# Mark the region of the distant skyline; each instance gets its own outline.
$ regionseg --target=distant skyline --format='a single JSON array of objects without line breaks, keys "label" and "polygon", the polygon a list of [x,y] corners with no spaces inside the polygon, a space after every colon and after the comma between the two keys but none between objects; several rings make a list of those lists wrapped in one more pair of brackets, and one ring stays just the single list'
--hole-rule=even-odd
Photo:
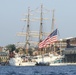
[{"label": "distant skyline", "polygon": [[[5,46],[9,44],[11,44],[19,42],[19,41],[21,37],[19,37],[16,35],[17,33],[22,31],[23,26],[26,25],[26,22],[20,20],[23,18],[25,18],[25,15],[23,14],[26,14],[28,10],[28,8],[29,6],[31,10],[33,10],[37,8],[38,6],[39,8],[42,3],[43,5],[43,6],[51,11],[51,10],[55,9],[55,25],[58,29],[60,34],[60,38],[75,37],[76,37],[76,0],[1,0],[0,3],[0,46]],[[51,28],[47,25],[50,25],[51,27],[51,21],[50,23],[46,21],[45,23],[42,23],[48,26],[45,27],[49,28],[47,27]],[[48,13],[50,14],[50,22],[52,17],[52,12]],[[45,30],[45,32],[49,30],[45,28],[44,32]],[[33,28],[36,26],[32,26]]]}]

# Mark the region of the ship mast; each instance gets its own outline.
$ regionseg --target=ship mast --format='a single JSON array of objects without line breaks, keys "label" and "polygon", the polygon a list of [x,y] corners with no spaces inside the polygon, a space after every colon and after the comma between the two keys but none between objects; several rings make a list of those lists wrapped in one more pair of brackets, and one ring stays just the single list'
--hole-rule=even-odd
[{"label": "ship mast", "polygon": [[[56,10],[52,10],[52,21],[51,30],[51,34],[54,30],[54,11]],[[54,55],[55,53],[55,45],[54,43],[52,51],[54,51]],[[52,46],[51,47],[52,49]]]},{"label": "ship mast", "polygon": [[[35,46],[35,45],[39,45],[37,44],[43,40],[43,35],[46,36],[50,33],[43,32],[43,19],[46,20],[47,20],[47,18],[43,18],[43,5],[41,5],[40,14],[40,19],[37,20],[40,20],[40,28],[39,32],[33,31],[29,31],[30,29],[30,24],[29,24],[31,20],[30,17],[31,14],[29,13],[34,11],[36,10],[32,10],[30,11],[29,7],[28,10],[27,19],[21,19],[27,22],[27,27],[26,32],[20,32],[16,35],[21,36],[26,36],[25,42],[26,41],[25,43],[17,43],[19,44],[23,44],[24,46],[24,48],[26,52],[27,55],[28,53],[29,48],[31,45],[31,43]],[[31,41],[30,40],[31,37],[38,37],[39,39],[40,40],[36,42],[34,41],[33,43],[33,40]],[[38,9],[37,7],[36,11]],[[32,20],[33,20],[33,19],[32,18]],[[30,42],[30,43],[29,44],[29,42]]]},{"label": "ship mast", "polygon": [[51,32],[55,31],[54,30],[54,14],[55,10],[51,11],[53,12],[52,19],[52,21]]},{"label": "ship mast", "polygon": [[42,33],[42,29],[43,25],[42,27],[43,22],[42,24],[43,17],[42,13],[43,5],[41,5],[41,13],[40,17],[41,15],[40,20],[40,27],[39,38],[39,42],[42,41],[43,31]]},{"label": "ship mast", "polygon": [[29,44],[29,32],[30,28],[29,30],[29,24],[30,20],[29,17],[30,13],[30,9],[28,7],[28,12],[27,19],[27,23],[26,36],[26,43],[25,44],[26,54],[28,54]]}]

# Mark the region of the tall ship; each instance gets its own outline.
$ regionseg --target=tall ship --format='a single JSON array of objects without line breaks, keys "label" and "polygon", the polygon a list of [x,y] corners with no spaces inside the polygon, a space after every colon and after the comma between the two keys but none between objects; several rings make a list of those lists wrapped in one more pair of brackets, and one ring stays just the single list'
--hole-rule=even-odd
[{"label": "tall ship", "polygon": [[[24,49],[24,54],[20,54],[20,55],[16,53],[15,54],[16,56],[15,57],[10,59],[9,61],[10,65],[19,66],[30,66],[41,65],[45,66],[44,65],[56,66],[63,65],[71,65],[71,61],[69,60],[70,54],[68,57],[68,53],[70,53],[69,50],[68,51],[64,49],[70,49],[71,48],[67,47],[71,45],[66,41],[70,39],[58,39],[60,40],[53,38],[53,37],[58,35],[57,28],[55,31],[54,27],[55,29],[54,24],[54,10],[51,12],[53,12],[52,17],[52,25],[49,26],[44,26],[43,22],[44,20],[48,20],[47,18],[43,18],[43,5],[41,5],[41,8],[39,12],[40,12],[40,18],[35,18],[33,15],[32,19],[31,17],[33,14],[30,13],[34,12],[38,12],[38,10],[39,8],[34,9],[36,10],[30,10],[30,8],[28,8],[28,14],[25,16],[28,18],[23,19],[21,19],[25,21],[27,25],[26,26],[26,31],[24,32],[20,32],[16,35],[20,36],[24,36],[25,38],[25,42],[22,43],[20,42],[17,43],[17,47],[22,49],[23,51]],[[32,23],[31,21],[37,21],[39,20],[40,22],[40,28],[39,26],[38,28],[39,24],[38,24],[39,22],[34,23],[33,25],[31,25]],[[48,32],[46,32],[47,30],[47,27],[49,27],[48,30],[51,30]],[[67,43],[65,45],[67,46],[63,46],[63,43]],[[35,31],[34,31],[32,31],[31,28],[35,29]],[[48,13],[50,11],[46,9]],[[73,58],[74,60],[75,58],[75,54]],[[72,60],[72,64],[76,64],[73,62]],[[51,39],[47,39],[49,38],[49,35]],[[36,26],[34,26],[35,23]],[[37,29],[39,31],[36,31]],[[40,45],[40,49],[39,46],[39,44]],[[75,51],[74,49],[74,51],[73,54]],[[40,44],[41,43],[41,46]]]}]

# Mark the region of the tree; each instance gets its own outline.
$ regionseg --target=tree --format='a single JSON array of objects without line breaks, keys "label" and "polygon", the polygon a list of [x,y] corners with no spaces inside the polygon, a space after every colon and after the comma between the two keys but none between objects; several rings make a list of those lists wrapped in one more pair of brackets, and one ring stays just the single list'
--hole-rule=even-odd
[{"label": "tree", "polygon": [[33,52],[31,48],[29,48],[28,52],[31,56],[33,53]]},{"label": "tree", "polygon": [[16,48],[17,47],[13,44],[10,44],[6,46],[6,49],[10,51],[11,52],[13,52]]},{"label": "tree", "polygon": [[19,51],[19,48],[15,50],[16,53],[20,52]]}]

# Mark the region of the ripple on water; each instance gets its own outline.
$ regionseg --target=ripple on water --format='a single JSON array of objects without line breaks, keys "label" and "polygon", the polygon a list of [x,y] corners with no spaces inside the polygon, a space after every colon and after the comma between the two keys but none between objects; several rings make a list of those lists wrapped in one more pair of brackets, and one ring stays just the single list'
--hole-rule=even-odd
[{"label": "ripple on water", "polygon": [[22,67],[8,66],[0,66],[0,75],[76,75],[76,66],[59,66],[61,67],[53,66],[55,67],[47,66],[42,66],[28,67]]}]

